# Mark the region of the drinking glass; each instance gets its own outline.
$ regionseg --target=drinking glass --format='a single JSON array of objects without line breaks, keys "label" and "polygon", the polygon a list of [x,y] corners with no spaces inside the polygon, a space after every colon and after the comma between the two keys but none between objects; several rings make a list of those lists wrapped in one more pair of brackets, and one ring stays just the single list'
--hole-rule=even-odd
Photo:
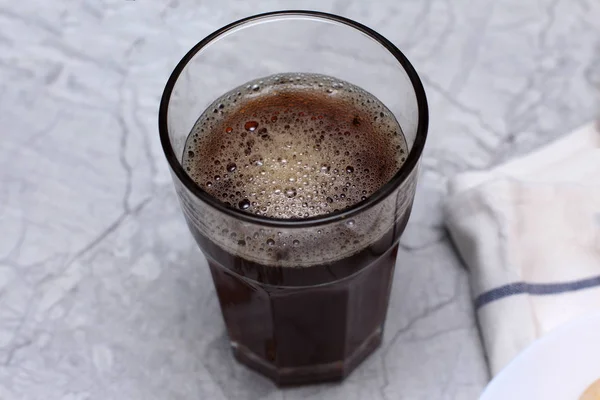
[{"label": "drinking glass", "polygon": [[[415,191],[418,165],[427,135],[428,111],[425,92],[417,74],[407,59],[392,43],[370,28],[343,17],[312,11],[280,11],[248,17],[221,28],[198,43],[181,60],[168,80],[160,105],[159,124],[161,142],[172,173],[174,185],[188,226],[208,262],[235,357],[241,362],[271,378],[280,385],[342,379],[381,343],[399,240],[409,218]],[[357,85],[381,100],[394,115],[404,134],[408,148],[405,162],[390,180],[365,200],[345,209],[309,218],[278,219],[249,213],[226,205],[210,195],[193,181],[181,165],[186,139],[199,117],[212,102],[224,93],[244,83],[258,78],[281,73],[324,74]],[[329,90],[337,90],[333,78]]]}]

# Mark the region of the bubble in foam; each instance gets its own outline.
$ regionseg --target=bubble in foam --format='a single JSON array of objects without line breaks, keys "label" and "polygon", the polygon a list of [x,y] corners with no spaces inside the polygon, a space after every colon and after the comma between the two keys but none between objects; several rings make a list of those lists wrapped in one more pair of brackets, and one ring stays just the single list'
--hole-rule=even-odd
[{"label": "bubble in foam", "polygon": [[258,122],[254,121],[248,121],[244,124],[244,128],[248,131],[253,132],[258,126]]},{"label": "bubble in foam", "polygon": [[238,204],[238,205],[241,210],[246,210],[251,207],[251,202],[247,199],[242,199]]}]

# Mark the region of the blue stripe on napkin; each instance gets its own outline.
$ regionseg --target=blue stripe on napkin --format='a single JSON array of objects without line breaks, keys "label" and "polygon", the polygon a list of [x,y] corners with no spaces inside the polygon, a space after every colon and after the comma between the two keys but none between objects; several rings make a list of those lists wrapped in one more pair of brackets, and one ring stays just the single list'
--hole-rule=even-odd
[{"label": "blue stripe on napkin", "polygon": [[484,292],[475,299],[475,309],[477,310],[487,304],[500,299],[514,295],[520,294],[541,295],[546,295],[557,294],[576,291],[593,287],[600,286],[600,276],[570,282],[545,284],[534,284],[523,282],[517,282],[509,284]]}]

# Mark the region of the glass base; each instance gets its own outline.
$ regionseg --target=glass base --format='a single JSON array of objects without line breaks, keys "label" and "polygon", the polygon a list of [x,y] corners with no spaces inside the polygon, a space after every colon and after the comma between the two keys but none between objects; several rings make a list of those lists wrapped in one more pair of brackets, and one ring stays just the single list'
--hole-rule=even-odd
[{"label": "glass base", "polygon": [[288,386],[312,383],[336,381],[340,381],[350,374],[358,364],[359,364],[381,344],[383,331],[380,326],[355,351],[343,360],[325,364],[312,365],[294,368],[290,367],[279,368],[274,364],[268,362],[238,343],[232,341],[231,344],[235,358],[241,363],[273,380],[279,386]]}]

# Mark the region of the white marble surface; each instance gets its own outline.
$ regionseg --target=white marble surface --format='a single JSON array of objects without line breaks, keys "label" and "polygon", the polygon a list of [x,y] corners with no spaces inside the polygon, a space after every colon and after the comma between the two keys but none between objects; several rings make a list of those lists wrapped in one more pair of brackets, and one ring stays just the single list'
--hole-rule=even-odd
[{"label": "white marble surface", "polygon": [[[548,141],[591,118],[600,110],[600,4],[597,0],[477,1],[473,0],[297,1],[205,1],[97,0],[65,1],[0,0],[0,400],[222,399],[476,399],[488,378],[471,303],[467,278],[442,226],[440,207],[448,177],[462,170],[489,166]],[[164,84],[175,63],[199,39],[225,23],[253,13],[283,8],[314,8],[354,18],[380,31],[406,52],[423,78],[430,101],[431,127],[414,213],[404,238],[395,277],[384,344],[343,383],[279,390],[268,380],[236,364],[230,356],[218,305],[205,261],[187,231],[177,205],[157,133],[157,107]]]}]

